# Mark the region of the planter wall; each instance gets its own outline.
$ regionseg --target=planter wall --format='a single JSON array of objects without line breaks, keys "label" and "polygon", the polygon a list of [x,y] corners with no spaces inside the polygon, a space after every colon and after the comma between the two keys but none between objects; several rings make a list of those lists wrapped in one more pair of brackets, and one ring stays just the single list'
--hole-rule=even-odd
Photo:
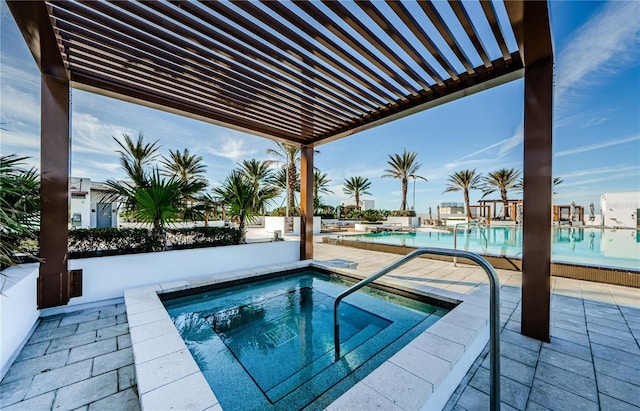
[{"label": "planter wall", "polygon": [[388,216],[386,222],[389,224],[399,224],[404,227],[410,226],[413,227],[418,227],[419,225],[419,217],[398,217]]},{"label": "planter wall", "polygon": [[172,282],[216,273],[290,262],[299,260],[299,240],[279,242],[261,243],[182,250],[116,256],[75,259],[69,261],[69,269],[83,269],[83,296],[70,299],[69,305],[81,304],[114,298],[123,297],[125,289],[160,283]]},{"label": "planter wall", "polygon": [[4,283],[2,287],[2,294],[0,294],[0,334],[1,338],[0,349],[0,380],[4,377],[14,360],[16,355],[26,342],[37,322],[39,315],[36,298],[36,286],[39,266],[36,262],[20,266],[8,268],[2,272],[7,278],[0,279],[0,283]]},{"label": "planter wall", "polygon": [[[285,235],[285,217],[279,217],[267,216],[264,218],[265,226],[265,231],[269,232],[273,232],[279,229]],[[321,228],[321,222],[322,220],[320,216],[314,216],[313,221],[313,234],[320,234]],[[293,232],[288,234],[296,235],[300,235],[300,217],[293,217]]]}]

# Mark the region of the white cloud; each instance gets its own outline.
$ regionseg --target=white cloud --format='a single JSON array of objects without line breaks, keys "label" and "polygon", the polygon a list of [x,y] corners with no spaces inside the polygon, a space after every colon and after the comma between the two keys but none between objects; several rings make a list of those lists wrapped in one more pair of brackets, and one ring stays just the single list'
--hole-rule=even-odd
[{"label": "white cloud", "polygon": [[[512,136],[489,145],[471,153],[465,155],[446,164],[444,168],[434,174],[441,177],[449,175],[452,169],[471,168],[480,168],[483,166],[495,163],[497,159],[503,158],[514,149],[521,146],[523,142],[523,126],[519,125]],[[481,158],[476,158],[481,154],[485,154],[489,157]]]},{"label": "white cloud", "polygon": [[112,137],[121,138],[122,134],[126,133],[133,137],[138,134],[123,126],[103,122],[92,114],[80,113],[74,113],[72,120],[72,147],[73,151],[81,153],[89,153],[109,155],[116,155],[116,151],[119,147]]},{"label": "white cloud", "polygon": [[571,149],[559,151],[555,153],[554,157],[559,157],[571,155],[599,149],[617,145],[640,140],[640,135],[636,135],[631,137],[600,143],[578,147]]},{"label": "white cloud", "polygon": [[18,152],[24,149],[39,150],[40,148],[40,136],[35,134],[24,131],[16,131],[4,126],[5,129],[0,130],[0,134],[2,143],[2,151],[12,151],[5,148],[9,147],[16,148]]},{"label": "white cloud", "polygon": [[606,3],[592,18],[575,31],[576,35],[573,39],[569,39],[566,47],[557,54],[555,84],[555,95],[556,101],[561,102],[567,94],[582,87],[590,87],[594,85],[593,75],[601,73],[613,73],[625,67],[625,63],[634,58],[634,51],[638,50],[640,35],[640,27],[637,18],[640,13],[640,1],[612,1]]},{"label": "white cloud", "polygon": [[640,165],[633,166],[617,166],[603,167],[588,169],[581,170],[572,172],[573,173],[563,174],[561,177],[563,180],[578,177],[582,177],[590,175],[598,175],[614,173],[619,173],[628,172],[633,170],[640,171]]},{"label": "white cloud", "polygon": [[239,134],[221,133],[213,139],[213,143],[204,147],[207,152],[213,155],[229,159],[234,162],[238,162],[250,158],[255,157],[255,155],[260,153],[258,149],[256,149],[255,141],[250,141],[249,138]]}]

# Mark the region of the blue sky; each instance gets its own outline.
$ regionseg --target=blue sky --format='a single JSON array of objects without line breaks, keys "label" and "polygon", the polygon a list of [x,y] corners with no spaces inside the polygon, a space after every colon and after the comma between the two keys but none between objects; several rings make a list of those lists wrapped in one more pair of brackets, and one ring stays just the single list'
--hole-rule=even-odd
[{"label": "blue sky", "polygon": [[[553,199],[558,205],[573,202],[586,207],[592,200],[598,208],[602,193],[616,191],[640,191],[640,2],[552,1],[549,6],[556,53],[554,131],[554,175],[564,179]],[[400,203],[400,180],[381,179],[389,154],[402,152],[403,148],[419,152],[420,174],[429,180],[416,182],[416,210],[422,213],[442,202],[462,202],[462,193],[443,193],[448,175],[466,167],[485,173],[504,167],[522,169],[523,80],[518,80],[319,147],[315,160],[316,166],[328,174],[334,194],[323,196],[325,203],[335,205],[348,197],[341,191],[344,178],[358,175],[368,177],[372,183],[369,199],[375,199],[377,208],[398,210]],[[124,177],[119,165],[112,136],[120,137],[124,132],[136,137],[141,130],[149,141],[159,140],[164,155],[171,149],[188,149],[202,156],[208,167],[207,176],[214,186],[242,159],[267,159],[266,150],[275,146],[270,140],[85,92],[73,90],[72,98],[72,175],[99,180]],[[1,153],[32,156],[33,166],[39,163],[39,72],[6,6],[2,1],[1,31],[0,90]],[[471,192],[472,202],[480,198],[481,192]],[[412,204],[412,186],[410,182],[408,205]]]}]

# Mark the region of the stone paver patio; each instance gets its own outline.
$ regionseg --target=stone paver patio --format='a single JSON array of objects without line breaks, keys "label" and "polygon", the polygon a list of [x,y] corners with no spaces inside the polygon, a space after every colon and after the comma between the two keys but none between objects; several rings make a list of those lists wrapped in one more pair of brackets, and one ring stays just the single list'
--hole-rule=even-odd
[{"label": "stone paver patio", "polygon": [[[560,278],[552,278],[552,341],[549,345],[519,334],[521,272],[498,270],[501,282],[501,338],[502,410],[536,410],[540,409],[611,410],[639,410],[640,398],[640,290]],[[35,331],[0,384],[0,407],[4,410],[138,410],[139,406],[128,325],[124,304],[118,304],[43,318]],[[456,269],[449,263],[418,258],[388,275],[396,280],[409,283],[422,290],[435,289],[448,290],[476,296],[489,296],[484,273],[476,267],[462,265]],[[446,405],[445,410],[488,410],[488,362],[486,349],[473,365]],[[315,258],[319,260],[344,259],[358,263],[357,274],[367,275],[397,259],[396,255],[323,244],[315,244]]]}]

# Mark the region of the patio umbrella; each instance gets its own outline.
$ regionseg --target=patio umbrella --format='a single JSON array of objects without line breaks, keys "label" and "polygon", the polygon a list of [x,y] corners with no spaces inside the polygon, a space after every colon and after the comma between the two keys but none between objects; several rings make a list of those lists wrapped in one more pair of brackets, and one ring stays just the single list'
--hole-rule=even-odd
[{"label": "patio umbrella", "polygon": [[438,204],[437,209],[437,219],[440,220],[440,207]]},{"label": "patio umbrella", "polygon": [[595,219],[595,207],[593,202],[591,202],[589,206],[589,221],[594,221]]},{"label": "patio umbrella", "polygon": [[516,221],[517,223],[521,223],[522,221],[523,207],[522,203],[518,203],[517,205],[516,212]]}]

